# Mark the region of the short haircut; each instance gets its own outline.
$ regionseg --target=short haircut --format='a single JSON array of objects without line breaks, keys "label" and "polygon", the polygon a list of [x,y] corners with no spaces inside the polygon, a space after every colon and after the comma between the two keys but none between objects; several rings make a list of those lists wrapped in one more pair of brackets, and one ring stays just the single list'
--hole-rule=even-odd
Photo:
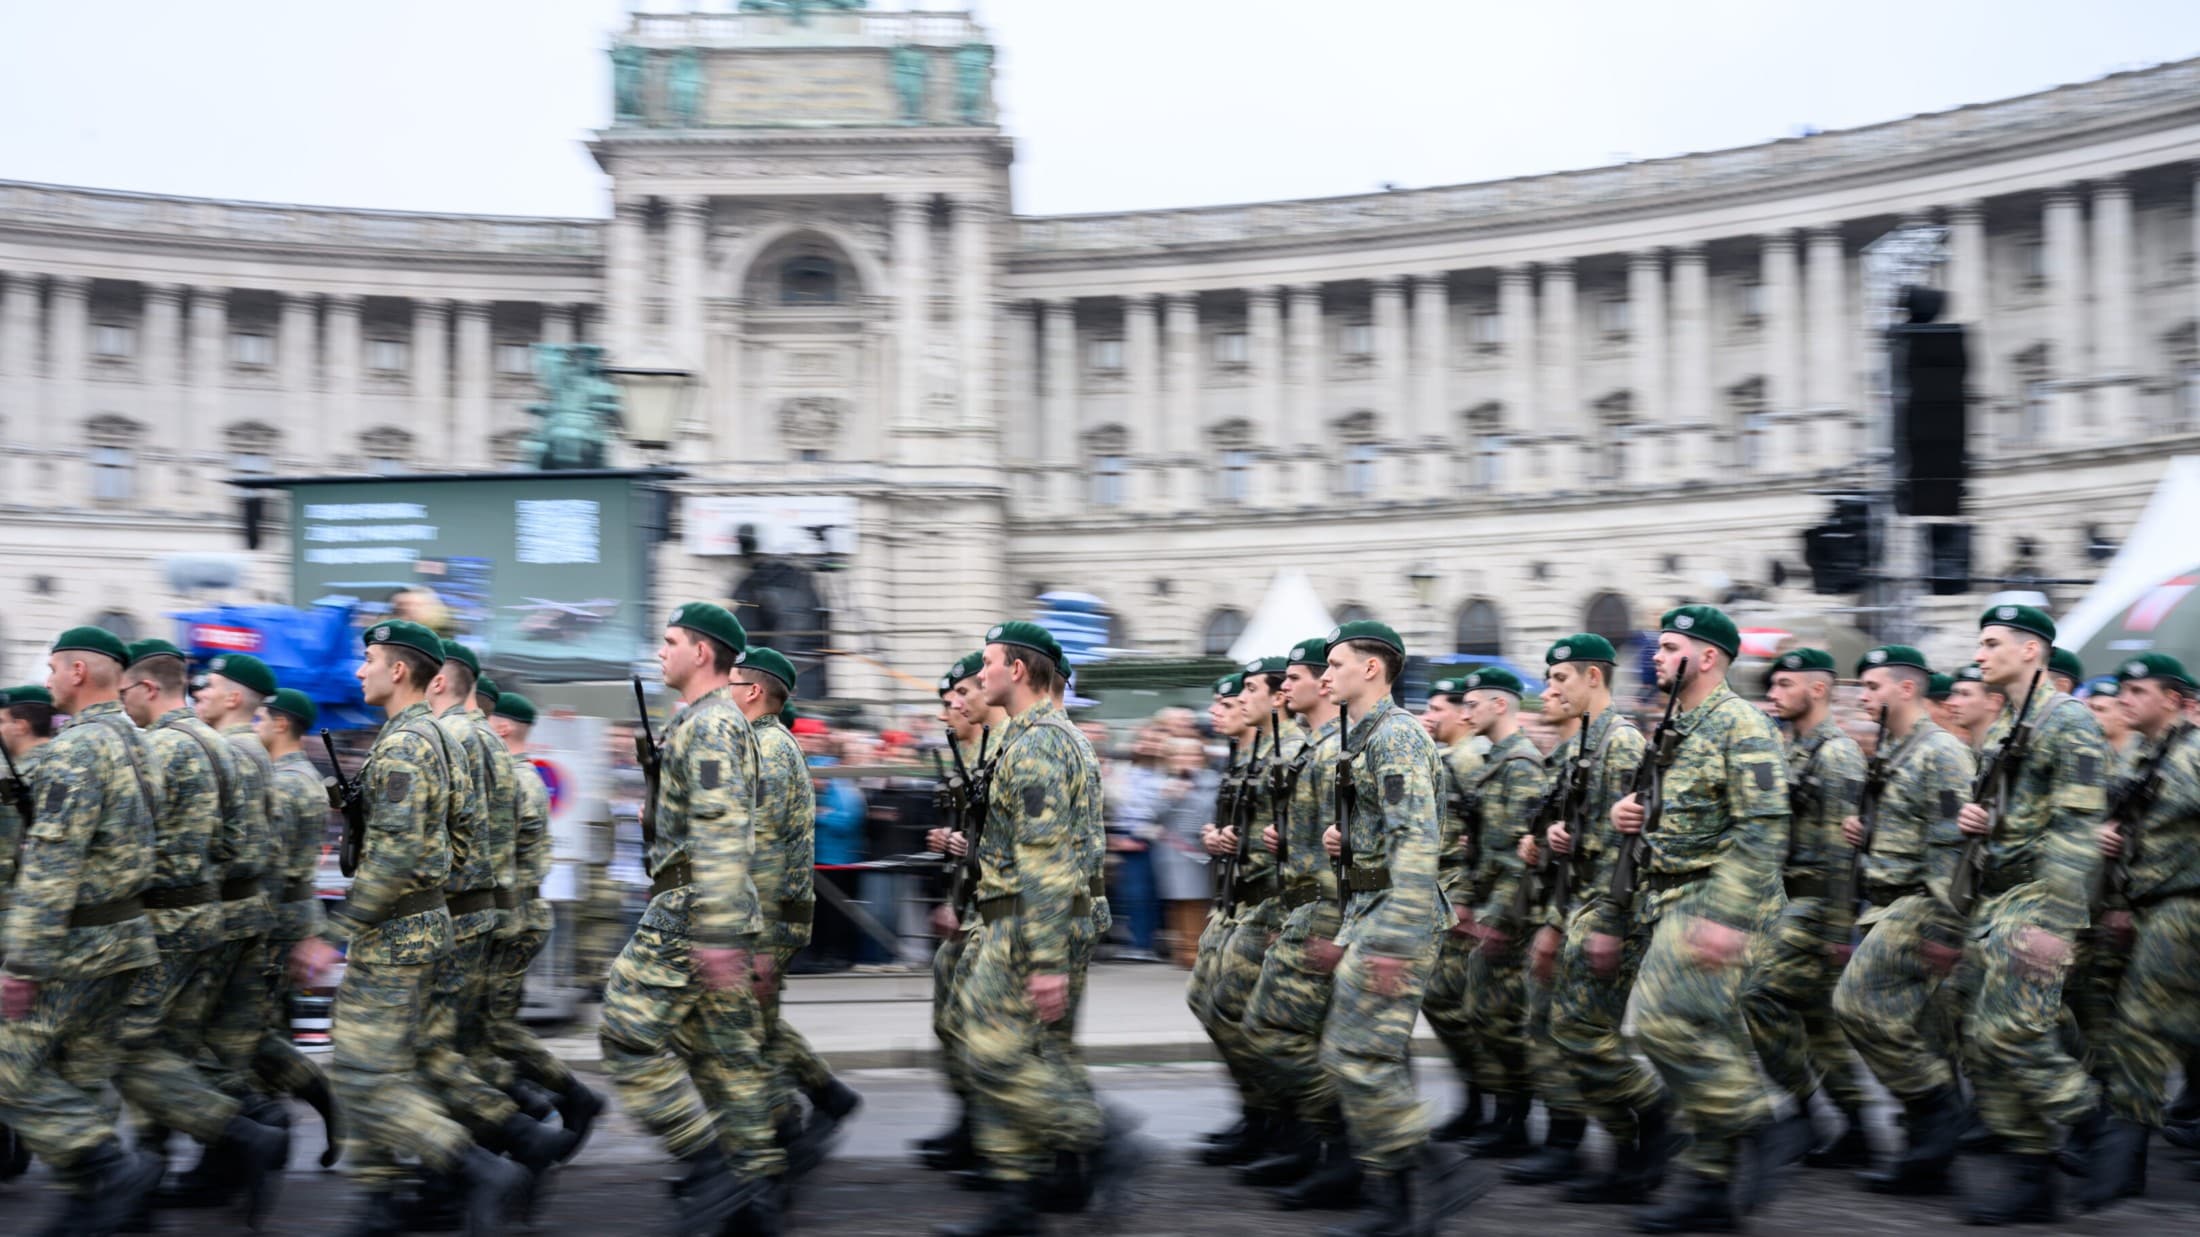
[{"label": "short haircut", "polygon": [[1387,683],[1394,684],[1399,680],[1403,667],[1403,656],[1396,648],[1384,642],[1368,639],[1344,640],[1344,647],[1359,657],[1373,657],[1383,665]]},{"label": "short haircut", "polygon": [[1909,682],[1917,685],[1919,697],[1923,698],[1930,686],[1931,674],[1927,671],[1909,665],[1890,665],[1872,668],[1884,670],[1894,682]]},{"label": "short haircut", "polygon": [[1262,672],[1247,676],[1249,681],[1258,680],[1264,683],[1267,689],[1272,693],[1278,693],[1282,691],[1284,682],[1284,672],[1277,672]]},{"label": "short haircut", "polygon": [[1026,646],[1004,644],[1004,664],[1013,665],[1021,662],[1026,668],[1027,684],[1033,691],[1042,694],[1052,694],[1060,677],[1055,662],[1046,654]]},{"label": "short haircut", "polygon": [[126,674],[133,679],[151,680],[163,695],[179,695],[184,693],[188,680],[188,669],[181,659],[164,655],[141,659],[127,668]]},{"label": "short haircut", "polygon": [[54,707],[42,702],[26,701],[6,705],[9,716],[28,725],[33,735],[41,739],[51,738],[54,732],[53,721],[57,713]]},{"label": "short haircut", "polygon": [[440,667],[439,661],[427,654],[408,646],[393,644],[383,644],[386,655],[407,668],[406,680],[408,685],[424,692]]},{"label": "short haircut", "polygon": [[765,671],[748,667],[737,667],[734,673],[738,681],[761,688],[767,703],[775,710],[783,706],[788,698],[787,688],[778,677]]},{"label": "short haircut", "polygon": [[305,738],[307,726],[304,720],[292,714],[271,708],[267,710],[268,716],[278,724],[290,737],[301,741]]},{"label": "short haircut", "polygon": [[706,646],[711,656],[711,664],[714,671],[721,674],[729,674],[736,668],[738,652],[729,645],[713,636],[691,629],[686,629],[700,643]]},{"label": "short haircut", "polygon": [[454,659],[445,659],[438,670],[456,690],[454,694],[469,701],[474,694],[476,676],[464,663]]},{"label": "short haircut", "polygon": [[493,712],[497,699],[494,695],[481,691],[479,682],[477,681],[473,695],[474,700],[484,713]]}]

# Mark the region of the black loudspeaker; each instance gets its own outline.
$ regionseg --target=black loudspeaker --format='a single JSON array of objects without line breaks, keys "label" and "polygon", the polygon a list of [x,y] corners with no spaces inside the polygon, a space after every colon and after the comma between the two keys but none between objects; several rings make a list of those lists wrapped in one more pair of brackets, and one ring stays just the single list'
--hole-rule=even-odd
[{"label": "black loudspeaker", "polygon": [[1964,523],[1932,523],[1924,526],[1928,584],[1932,594],[1942,596],[1961,595],[1970,591],[1971,543],[1971,525]]},{"label": "black loudspeaker", "polygon": [[1899,514],[1932,517],[1954,517],[1962,514],[1967,465],[1966,345],[1964,327],[1951,324],[1896,324],[1888,330],[1895,415],[1896,509]]}]

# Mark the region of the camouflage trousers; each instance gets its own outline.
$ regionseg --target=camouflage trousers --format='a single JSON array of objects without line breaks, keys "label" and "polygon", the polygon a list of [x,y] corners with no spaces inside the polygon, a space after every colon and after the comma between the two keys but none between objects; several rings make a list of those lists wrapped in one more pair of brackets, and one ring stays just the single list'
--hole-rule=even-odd
[{"label": "camouflage trousers", "polygon": [[2117,1031],[2120,991],[2131,957],[2089,932],[2081,935],[2077,943],[2071,977],[2065,989],[2065,1024],[2073,1040],[2072,1049],[2090,1073],[2105,1079],[2111,1060],[2111,1043]]},{"label": "camouflage trousers", "polygon": [[[2116,1114],[2150,1127],[2162,1126],[2171,1070],[2200,1053],[2200,973],[2195,972],[2195,960],[2200,958],[2200,898],[2182,895],[2134,910],[2135,937],[2121,989],[2119,1032],[2107,1046],[2110,1103]],[[2188,1076],[2187,1086],[2199,1085]]]},{"label": "camouflage trousers", "polygon": [[1422,1012],[1462,1080],[1475,1086],[1482,1086],[1488,1052],[1478,1050],[1468,1007],[1472,996],[1469,979],[1475,937],[1448,930],[1440,939],[1424,995]]},{"label": "camouflage trousers", "polygon": [[604,1064],[626,1110],[677,1156],[688,1157],[716,1140],[745,1175],[776,1176],[784,1172],[785,1158],[770,1124],[769,1082],[761,1051],[761,1024],[754,991],[745,984],[721,990],[707,989],[693,973],[686,936],[644,924],[638,927],[614,963],[606,983],[599,1033]]},{"label": "camouflage trousers", "polygon": [[775,1117],[793,1113],[795,1095],[813,1093],[831,1081],[831,1071],[805,1038],[782,1018],[781,997],[788,977],[787,967],[796,950],[784,950],[775,952],[776,982],[768,997],[760,998],[761,1052],[773,1079],[771,1104]]},{"label": "camouflage trousers", "polygon": [[482,1039],[483,1052],[476,1057],[483,1078],[501,1090],[507,1090],[521,1077],[557,1093],[566,1091],[573,1082],[572,1071],[534,1035],[520,1019],[526,974],[549,939],[548,931],[536,929],[525,929],[490,943],[488,1000]]},{"label": "camouflage trousers", "polygon": [[2076,1124],[2097,1107],[2101,1090],[2072,1054],[2061,1032],[2062,997],[2070,962],[2046,971],[2021,964],[2015,947],[2019,934],[2040,920],[2033,906],[2023,897],[2005,896],[1979,908],[1968,946],[1951,979],[1962,1013],[1962,1057],[1981,1118],[2013,1154],[2046,1155],[2057,1149],[2055,1126]]},{"label": "camouflage trousers", "polygon": [[180,1001],[210,950],[161,950],[157,963],[129,973],[130,981],[118,1033],[123,1060],[114,1082],[123,1099],[141,1115],[140,1130],[163,1127],[181,1131],[203,1143],[213,1143],[241,1107],[238,1100],[217,1088],[198,1065],[198,1037],[182,1021]]},{"label": "camouflage trousers", "polygon": [[1252,907],[1240,908],[1233,918],[1214,913],[1201,939],[1200,962],[1206,969],[1195,968],[1187,998],[1237,1085],[1247,1108],[1271,1110],[1279,1103],[1268,1064],[1253,1051],[1244,1028],[1244,1013],[1261,976],[1264,956],[1280,920],[1281,901],[1271,899]]},{"label": "camouflage trousers", "polygon": [[453,1173],[471,1143],[465,1129],[451,1119],[429,1085],[423,1067],[422,1021],[426,1013],[434,964],[377,963],[349,960],[334,1002],[331,1027],[332,1053],[328,1074],[334,1095],[345,1114],[344,1159],[368,1193],[389,1193],[407,1176],[398,1159],[409,1155],[437,1173]]},{"label": "camouflage trousers", "polygon": [[1466,956],[1464,1023],[1474,1048],[1475,1080],[1486,1092],[1502,1095],[1528,1095],[1534,1090],[1529,1070],[1527,1035],[1527,991],[1523,953],[1519,941],[1506,943],[1498,953],[1476,944]]},{"label": "camouflage trousers", "polygon": [[200,955],[200,963],[178,998],[173,1017],[191,1040],[188,1052],[204,1052],[200,1066],[223,1092],[240,1097],[248,1093],[253,1062],[268,1015],[271,958],[265,936],[226,941]]},{"label": "camouflage trousers", "polygon": [[421,1024],[422,1067],[453,1117],[477,1133],[494,1130],[518,1111],[516,1105],[503,1091],[489,1083],[475,1067],[474,1057],[483,1040],[488,997],[489,952],[493,934],[479,919],[496,913],[488,910],[454,918],[452,947],[434,963],[427,1008]]},{"label": "camouflage trousers", "polygon": [[1928,964],[1923,947],[1928,931],[1942,939],[1953,939],[1961,931],[1953,913],[1928,893],[1900,897],[1867,929],[1836,984],[1831,1003],[1838,1026],[1873,1075],[1898,1099],[1910,1101],[1954,1085],[1955,1029],[1946,1017],[1949,1003],[1940,999],[1945,977]]},{"label": "camouflage trousers", "polygon": [[1654,925],[1635,984],[1637,1036],[1641,1046],[1691,1128],[1695,1140],[1679,1158],[1684,1167],[1710,1178],[1730,1179],[1742,1136],[1771,1116],[1771,1108],[1751,1058],[1749,1037],[1739,1006],[1744,966],[1707,968],[1697,960],[1685,937],[1694,917],[1669,911]]},{"label": "camouflage trousers", "polygon": [[971,1090],[959,1022],[960,1007],[954,998],[954,985],[961,957],[966,946],[967,932],[959,930],[941,941],[933,959],[932,1020],[933,1031],[941,1047],[941,1059],[944,1075],[951,1091],[967,1110],[971,1099]]},{"label": "camouflage trousers", "polygon": [[[1537,979],[1531,964],[1522,966],[1526,997],[1524,1036],[1533,1094],[1543,1100],[1549,1112],[1580,1114],[1583,1110],[1582,1098],[1552,1034],[1552,1022],[1560,975],[1555,957],[1548,979]],[[1536,938],[1532,931],[1528,943]]]},{"label": "camouflage trousers", "polygon": [[1600,917],[1586,906],[1570,916],[1555,968],[1550,1007],[1549,1038],[1581,1110],[1597,1120],[1616,1140],[1632,1141],[1636,1132],[1636,1114],[1659,1103],[1665,1091],[1657,1076],[1632,1054],[1622,1032],[1627,1004],[1647,946],[1648,932],[1638,929],[1623,936],[1619,961],[1610,975],[1598,975],[1590,963],[1587,946]]},{"label": "camouflage trousers", "polygon": [[1832,1012],[1832,994],[1840,975],[1833,953],[1834,943],[1805,913],[1801,904],[1791,903],[1780,912],[1765,917],[1751,942],[1741,999],[1744,1020],[1766,1076],[1807,1110],[1810,1097],[1821,1090],[1853,1123],[1860,1121],[1868,1096],[1857,1073],[1855,1057]]},{"label": "camouflage trousers", "polygon": [[30,1015],[18,1021],[0,1020],[0,1124],[12,1128],[32,1154],[67,1177],[84,1155],[112,1138],[112,1115],[99,1098],[124,1061],[119,1035],[134,974],[126,972],[94,979],[60,979],[41,982]]},{"label": "camouflage trousers", "polygon": [[268,944],[270,966],[268,971],[269,993],[265,1006],[266,1018],[252,1060],[251,1082],[254,1090],[269,1094],[299,1094],[325,1078],[320,1067],[296,1048],[291,1039],[290,1006],[295,990],[288,974],[288,956],[297,941],[271,938]]},{"label": "camouflage trousers", "polygon": [[971,1087],[971,1113],[975,1145],[994,1175],[1006,1182],[1026,1181],[1049,1170],[1058,1151],[1086,1151],[1099,1143],[1104,1125],[1087,1074],[1072,1045],[1078,994],[1079,948],[1072,942],[1070,1011],[1054,1026],[1041,1022],[1027,989],[1031,973],[1019,952],[1014,919],[977,925],[966,938],[952,987],[966,1076]]},{"label": "camouflage trousers", "polygon": [[1311,905],[1294,909],[1265,958],[1242,1025],[1250,1051],[1266,1067],[1277,1109],[1320,1127],[1327,1136],[1340,1136],[1337,1084],[1320,1060],[1320,1041],[1333,998],[1334,975],[1315,966],[1308,952],[1308,924],[1315,908]]},{"label": "camouflage trousers", "polygon": [[1433,932],[1420,951],[1406,962],[1398,989],[1388,994],[1377,991],[1367,952],[1359,944],[1348,945],[1336,971],[1332,1000],[1319,1047],[1319,1061],[1335,1082],[1356,1161],[1373,1172],[1396,1172],[1415,1164],[1426,1141],[1430,1124],[1428,1111],[1417,1094],[1410,1068],[1410,1045],[1439,945]]}]

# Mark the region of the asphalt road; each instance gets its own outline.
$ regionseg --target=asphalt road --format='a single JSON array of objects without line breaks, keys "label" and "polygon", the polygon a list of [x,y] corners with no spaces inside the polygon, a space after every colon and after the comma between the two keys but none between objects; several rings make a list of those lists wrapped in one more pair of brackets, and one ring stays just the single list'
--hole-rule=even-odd
[{"label": "asphalt road", "polygon": [[[1277,1212],[1256,1192],[1235,1185],[1227,1171],[1190,1166],[1195,1134],[1228,1120],[1234,1107],[1226,1081],[1212,1064],[1100,1067],[1094,1077],[1105,1101],[1138,1118],[1152,1155],[1131,1213],[1117,1218],[1115,1234],[1198,1234],[1204,1237],[1315,1235],[1336,1216]],[[910,1165],[905,1144],[940,1125],[945,1097],[934,1079],[918,1070],[869,1070],[847,1075],[866,1098],[834,1160],[806,1182],[787,1228],[793,1232],[910,1237],[941,1221],[977,1212],[984,1201]],[[535,1230],[549,1235],[668,1232],[672,1212],[661,1182],[667,1164],[648,1137],[611,1112],[577,1163],[560,1173]],[[1841,1174],[1797,1170],[1777,1199],[1750,1220],[1751,1233],[1821,1237],[1830,1231],[1891,1235],[1936,1233],[1958,1222],[1955,1199],[1902,1202],[1862,1193]],[[1451,1234],[1529,1234],[1562,1237],[1623,1231],[1623,1211],[1564,1204],[1553,1189],[1501,1185],[1444,1229]],[[2106,1213],[2031,1231],[2131,1235],[2188,1230],[2200,1214],[2200,1183],[2188,1178],[2182,1155],[2157,1142],[2152,1194]],[[281,1200],[262,1231],[283,1237],[327,1234],[349,1214],[352,1194],[340,1172],[323,1172],[313,1163],[321,1134],[310,1113],[300,1111],[294,1160]],[[42,1169],[0,1191],[0,1231],[33,1231],[56,1202]],[[243,1231],[238,1216],[227,1212],[164,1213],[160,1233],[228,1236]],[[1439,1112],[1448,1114],[1456,1090],[1446,1078],[1424,1084]],[[1101,1231],[1093,1218],[1056,1218],[1048,1231],[1062,1234]],[[1976,1178],[1988,1162],[1966,1159],[1962,1172]]]}]

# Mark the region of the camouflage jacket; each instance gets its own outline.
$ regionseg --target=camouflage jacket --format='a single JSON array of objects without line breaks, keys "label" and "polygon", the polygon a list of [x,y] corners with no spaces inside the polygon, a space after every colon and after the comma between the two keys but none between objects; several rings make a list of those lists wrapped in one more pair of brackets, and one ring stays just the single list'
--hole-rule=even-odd
[{"label": "camouflage jacket", "polygon": [[1291,911],[1281,934],[1296,941],[1314,937],[1333,939],[1342,924],[1335,870],[1324,849],[1323,835],[1333,822],[1333,783],[1337,746],[1338,723],[1334,717],[1292,749],[1282,771],[1288,798],[1285,830],[1279,839],[1283,852],[1278,862],[1284,888],[1311,882],[1320,894],[1315,900]]},{"label": "camouflage jacket", "polygon": [[[156,807],[155,867],[146,889],[185,889],[219,881],[219,872],[209,855],[230,814],[237,785],[234,751],[185,706],[169,711],[141,733],[150,766],[160,769],[163,793]],[[199,952],[224,940],[225,911],[219,900],[196,906],[146,911],[161,951]]]},{"label": "camouflage jacket", "polygon": [[1443,764],[1435,744],[1420,723],[1384,697],[1352,724],[1340,747],[1338,777],[1350,779],[1346,815],[1339,825],[1355,877],[1387,872],[1386,887],[1351,891],[1338,943],[1379,955],[1416,958],[1453,919],[1438,887],[1437,852],[1441,828]]},{"label": "camouflage jacket", "polygon": [[[2037,725],[2019,767],[1996,772],[2005,794],[2003,816],[1987,844],[1981,904],[1974,908],[1973,923],[1984,924],[1986,899],[2004,899],[2054,935],[2070,938],[2088,925],[2092,878],[2101,861],[2094,829],[2106,809],[2107,751],[2098,723],[2083,703],[2059,692],[2029,710]],[[1992,724],[1982,745],[1982,759],[1996,751],[2015,720],[2013,707]]]},{"label": "camouflage jacket", "polygon": [[1481,851],[1479,835],[1469,839],[1466,826],[1473,813],[1472,798],[1486,747],[1475,744],[1475,735],[1440,748],[1445,767],[1443,811],[1439,847],[1439,882],[1451,906],[1470,909],[1478,905],[1473,888],[1475,874],[1483,868],[1486,857]]},{"label": "camouflage jacket", "polygon": [[771,951],[785,959],[810,941],[814,906],[815,802],[809,767],[797,740],[771,715],[751,722],[760,755],[762,774],[754,820],[755,846],[751,873],[766,928],[758,949]]},{"label": "camouflage jacket", "polygon": [[399,898],[443,891],[451,867],[450,826],[459,813],[458,800],[468,791],[464,767],[425,703],[414,703],[386,720],[358,775],[367,815],[359,862],[343,904],[324,917],[322,934],[347,947],[349,958],[386,964],[424,965],[448,951],[453,938],[449,913],[441,903],[401,916],[394,914]]},{"label": "camouflage jacket", "polygon": [[1586,768],[1577,768],[1575,776],[1588,778],[1586,789],[1577,798],[1583,805],[1583,820],[1565,822],[1572,840],[1574,871],[1572,886],[1577,913],[1594,916],[1598,931],[1616,935],[1626,930],[1627,908],[1616,906],[1609,896],[1611,875],[1620,851],[1621,837],[1610,822],[1611,806],[1627,794],[1647,747],[1646,737],[1615,707],[1608,707],[1582,724],[1553,750],[1546,763],[1556,772],[1568,761],[1586,761]]},{"label": "camouflage jacket", "polygon": [[1702,917],[1745,932],[1754,931],[1764,914],[1784,901],[1781,879],[1789,809],[1783,750],[1769,718],[1722,683],[1702,704],[1674,718],[1681,741],[1663,779],[1663,817],[1657,830],[1646,833],[1646,897],[1638,897],[1639,916],[1648,924],[1670,912]]},{"label": "camouflage jacket", "polygon": [[[1813,883],[1828,890],[1839,887],[1840,865],[1848,863],[1849,849],[1841,831],[1842,821],[1856,814],[1862,797],[1866,768],[1861,749],[1830,716],[1819,725],[1789,742],[1786,753],[1790,811],[1789,836],[1783,871],[1785,881]],[[1854,908],[1834,905],[1832,897],[1790,898],[1791,913],[1800,916],[1845,939]],[[1808,892],[1807,886],[1797,885],[1798,892]]]},{"label": "camouflage jacket", "polygon": [[1092,906],[1090,920],[1093,941],[1097,942],[1112,927],[1112,914],[1105,892],[1104,880],[1107,849],[1105,798],[1105,778],[1098,755],[1083,732],[1071,727],[1086,783],[1083,800],[1086,812],[1077,833]]},{"label": "camouflage jacket", "polygon": [[141,735],[115,701],[86,706],[48,745],[33,774],[34,822],[25,839],[5,933],[6,972],[35,980],[97,978],[154,964],[158,957],[152,926],[142,915],[109,925],[71,927],[71,913],[137,896],[154,873],[157,804],[165,790]]},{"label": "camouflage jacket", "polygon": [[1035,973],[1062,973],[1068,969],[1070,938],[1077,899],[1087,898],[1087,857],[1080,835],[1094,809],[1085,802],[1091,791],[1073,726],[1051,700],[1041,699],[1002,727],[989,795],[985,826],[978,844],[979,872],[977,895],[981,907],[993,898],[1016,896],[1021,900],[1011,929],[1020,933],[1026,965]]},{"label": "camouflage jacket", "polygon": [[[11,788],[6,802],[0,804],[0,913],[4,913],[16,873],[19,852],[24,843],[26,823]],[[30,795],[35,779],[36,764],[42,759],[45,745],[41,744],[14,758],[15,770],[24,781],[21,790],[24,795]]]},{"label": "camouflage jacket", "polygon": [[[1248,740],[1244,762],[1237,771],[1241,784],[1238,820],[1225,820],[1218,817],[1214,823],[1220,828],[1242,823],[1247,827],[1239,839],[1242,856],[1235,880],[1240,890],[1272,877],[1275,869],[1274,856],[1260,842],[1260,834],[1270,821],[1270,790],[1265,768],[1273,763],[1269,736],[1262,734],[1258,742],[1263,773],[1256,777],[1250,772],[1252,761],[1252,741]],[[1241,892],[1239,901],[1250,906],[1252,899]]]},{"label": "camouflage jacket", "polygon": [[683,856],[688,862],[693,883],[653,898],[642,923],[666,932],[691,936],[696,947],[754,949],[766,927],[752,873],[755,851],[754,817],[761,771],[756,733],[724,688],[717,688],[677,712],[665,728],[655,842],[645,860],[652,877]]},{"label": "camouflage jacket", "polygon": [[1945,904],[1948,882],[1962,848],[1955,816],[1969,799],[1973,770],[1972,753],[1962,741],[1921,714],[1911,730],[1899,739],[1890,737],[1884,763],[1885,783],[1862,864],[1858,890],[1874,905],[1858,919],[1863,924],[1875,923],[1898,898],[1929,887]]},{"label": "camouflage jacket", "polygon": [[329,805],[321,773],[304,751],[292,751],[274,760],[274,785],[269,798],[276,834],[281,846],[280,860],[269,885],[278,898],[271,940],[296,941],[321,934],[322,911],[317,885],[321,852],[328,834]]},{"label": "camouflage jacket", "polygon": [[239,849],[229,861],[223,877],[233,880],[251,879],[263,882],[261,890],[239,900],[225,900],[224,939],[232,941],[265,935],[274,926],[273,902],[263,884],[278,869],[279,843],[269,817],[273,767],[268,754],[249,724],[237,724],[222,728],[221,733],[235,755],[236,786],[232,803],[241,822]]},{"label": "camouflage jacket", "polygon": [[2136,830],[2136,843],[2127,859],[2129,874],[2124,890],[2128,902],[2140,907],[2167,897],[2200,894],[2200,732],[2189,725],[2179,725],[2158,741],[2147,741],[2136,755],[2134,775],[2158,746],[2168,745],[2160,763],[2158,785]]},{"label": "camouflage jacket", "polygon": [[[495,839],[499,774],[509,774],[508,756],[504,756],[501,743],[496,744],[498,758],[492,758],[481,742],[469,707],[461,705],[447,710],[434,719],[450,754],[458,796],[451,835],[451,865],[445,887],[453,895],[479,890],[493,890],[497,884]],[[505,812],[514,812],[508,777],[504,781]],[[471,921],[470,928],[484,921],[477,913],[460,917]],[[472,933],[461,931],[460,938]]]},{"label": "camouflage jacket", "polygon": [[554,924],[554,909],[539,893],[551,867],[553,850],[549,824],[549,791],[533,760],[516,753],[512,758],[519,806],[518,827],[516,838],[516,894],[520,905],[516,917],[521,931],[548,932]]},{"label": "camouflage jacket", "polygon": [[1476,913],[1477,921],[1505,929],[1517,938],[1523,925],[1513,923],[1515,902],[1527,870],[1517,851],[1518,839],[1527,834],[1548,782],[1543,757],[1525,731],[1516,729],[1510,736],[1493,743],[1474,779],[1471,791],[1480,835],[1481,865],[1473,874],[1471,889],[1478,896],[1469,904]]},{"label": "camouflage jacket", "polygon": [[477,737],[472,744],[478,751],[478,767],[488,771],[483,783],[485,800],[489,806],[489,838],[491,865],[497,890],[509,893],[518,882],[517,845],[520,807],[516,768],[518,758],[512,755],[485,715],[471,711],[470,716]]}]

